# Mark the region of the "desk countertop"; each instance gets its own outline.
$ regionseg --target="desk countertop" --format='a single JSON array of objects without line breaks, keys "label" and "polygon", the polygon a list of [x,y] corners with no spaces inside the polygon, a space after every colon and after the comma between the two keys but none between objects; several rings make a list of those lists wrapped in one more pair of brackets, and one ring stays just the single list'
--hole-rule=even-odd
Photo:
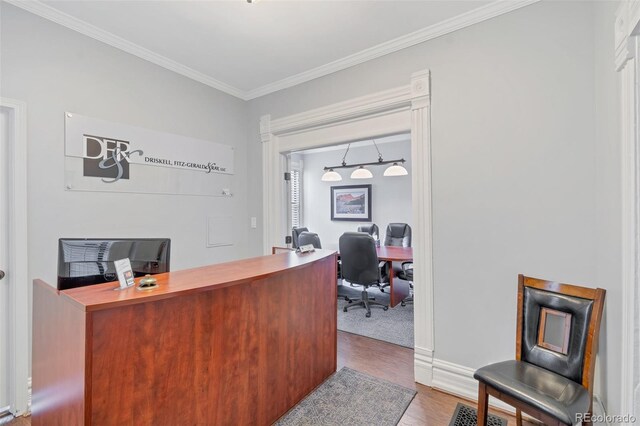
[{"label": "desk countertop", "polygon": [[317,251],[302,254],[293,252],[289,252],[234,261],[185,270],[153,275],[157,280],[159,287],[151,291],[143,291],[137,290],[138,278],[135,286],[122,290],[114,290],[119,284],[115,282],[64,290],[59,293],[69,299],[78,307],[85,311],[93,311],[169,298],[177,296],[236,285],[263,278],[281,271],[289,269],[295,269],[337,254],[332,250],[315,250]]}]

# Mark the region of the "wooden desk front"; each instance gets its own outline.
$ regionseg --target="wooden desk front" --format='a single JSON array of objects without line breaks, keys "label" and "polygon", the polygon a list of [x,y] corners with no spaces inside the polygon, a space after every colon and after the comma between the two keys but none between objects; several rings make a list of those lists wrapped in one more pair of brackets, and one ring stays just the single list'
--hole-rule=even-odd
[{"label": "wooden desk front", "polygon": [[132,288],[114,292],[115,283],[103,284],[58,292],[43,281],[34,281],[32,425],[176,425],[181,424],[208,425],[271,424],[336,370],[337,336],[336,253],[326,249],[307,254],[285,253],[158,275],[159,290],[144,292]]}]

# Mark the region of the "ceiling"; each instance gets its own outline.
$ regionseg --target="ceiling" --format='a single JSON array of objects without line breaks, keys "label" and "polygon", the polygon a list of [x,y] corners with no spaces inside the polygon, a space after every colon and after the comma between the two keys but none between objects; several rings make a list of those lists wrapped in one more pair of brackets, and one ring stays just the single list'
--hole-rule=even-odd
[{"label": "ceiling", "polygon": [[243,99],[250,99],[324,75],[472,24],[529,4],[535,0],[498,1],[401,1],[264,0],[251,4],[243,0],[191,1],[176,0],[172,1],[30,1],[6,0],[17,6],[54,21]]}]

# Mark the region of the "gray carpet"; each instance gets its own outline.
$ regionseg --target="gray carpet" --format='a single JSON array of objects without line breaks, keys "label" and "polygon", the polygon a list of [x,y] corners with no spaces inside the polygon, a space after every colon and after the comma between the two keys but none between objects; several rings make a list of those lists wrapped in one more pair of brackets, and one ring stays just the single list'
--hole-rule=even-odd
[{"label": "gray carpet", "polygon": [[[349,304],[341,297],[338,301],[338,310],[337,321],[339,330],[376,339],[411,348],[414,347],[413,303],[409,303],[404,307],[398,305],[385,311],[380,307],[371,307],[371,317],[365,317],[366,309],[356,307],[349,309],[347,313],[343,312],[343,307]],[[352,287],[346,283],[338,288],[339,295],[346,295],[353,298],[360,298],[361,286]],[[377,288],[370,288],[368,293],[378,301],[388,304],[389,300],[388,288],[384,294]]]},{"label": "gray carpet", "polygon": [[[477,426],[477,409],[461,403],[458,403],[451,420],[448,426]],[[507,420],[501,417],[489,414],[487,422],[487,426],[507,426]]]},{"label": "gray carpet", "polygon": [[331,426],[335,425],[366,426],[392,426],[397,425],[416,393],[415,391],[368,375],[348,368],[344,367],[334,374],[291,410],[274,424],[278,426],[301,426],[308,425]]}]

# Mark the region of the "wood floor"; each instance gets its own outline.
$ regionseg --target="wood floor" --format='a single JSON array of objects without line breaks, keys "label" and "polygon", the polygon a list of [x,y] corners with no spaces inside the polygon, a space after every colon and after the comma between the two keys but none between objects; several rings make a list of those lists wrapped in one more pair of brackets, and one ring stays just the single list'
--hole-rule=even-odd
[{"label": "wood floor", "polygon": [[[414,350],[361,336],[338,331],[338,369],[344,366],[384,379],[417,391],[417,394],[400,421],[399,426],[447,426],[458,402],[463,402],[474,407],[476,402],[471,402],[428,387],[414,382]],[[509,426],[515,426],[515,417],[499,411],[490,410],[490,414],[495,414],[507,419]],[[525,421],[523,425],[536,426]]]},{"label": "wood floor", "polygon": [[[338,331],[338,369],[344,366],[387,380],[417,391],[417,394],[400,421],[399,426],[447,426],[458,402],[464,402],[470,405],[475,405],[473,403],[430,388],[414,382],[413,365],[414,358],[412,349],[344,332]],[[29,417],[12,420],[9,424],[13,426],[31,426]],[[490,410],[491,413],[507,418],[510,426],[515,426],[515,417],[503,413]],[[524,422],[525,425],[536,426],[531,423]]]}]

